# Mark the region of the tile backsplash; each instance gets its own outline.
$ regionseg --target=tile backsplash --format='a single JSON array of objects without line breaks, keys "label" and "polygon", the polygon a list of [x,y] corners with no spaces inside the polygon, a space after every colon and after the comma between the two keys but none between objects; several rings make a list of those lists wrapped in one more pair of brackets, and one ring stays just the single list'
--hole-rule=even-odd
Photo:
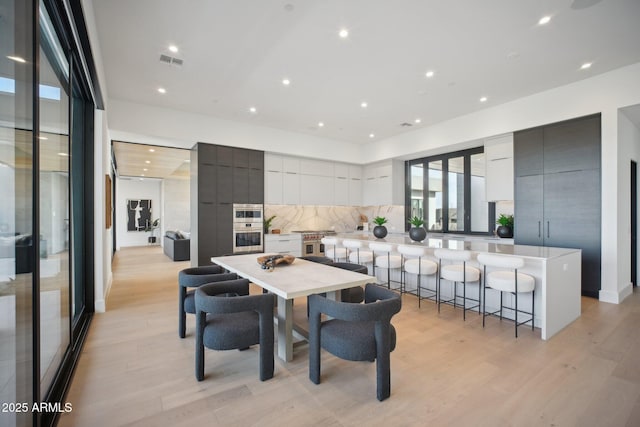
[{"label": "tile backsplash", "polygon": [[336,206],[269,205],[265,205],[265,219],[275,215],[271,228],[280,229],[283,234],[296,230],[334,230],[338,232],[344,232],[355,231],[361,223],[360,216],[367,216],[370,230],[374,227],[373,218],[377,216],[386,217],[388,221],[385,225],[390,233],[404,233],[404,206],[391,205],[360,207]]}]

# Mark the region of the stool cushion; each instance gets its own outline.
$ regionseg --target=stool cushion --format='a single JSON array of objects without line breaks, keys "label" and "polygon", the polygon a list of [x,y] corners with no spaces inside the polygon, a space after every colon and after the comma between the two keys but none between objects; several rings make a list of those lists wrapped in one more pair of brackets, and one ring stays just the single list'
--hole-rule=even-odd
[{"label": "stool cushion", "polygon": [[325,256],[326,256],[330,258],[346,258],[347,256],[347,252],[346,248],[330,248],[332,249],[326,248],[325,251]]},{"label": "stool cushion", "polygon": [[[486,279],[486,285],[494,289],[506,292],[515,292],[515,275],[513,271],[495,271],[487,273]],[[532,292],[535,287],[535,280],[532,276],[522,273],[517,273],[518,281],[518,293],[525,292]]]},{"label": "stool cushion", "polygon": [[[457,282],[462,282],[465,277],[463,265],[459,264],[453,265],[443,265],[441,271],[441,277],[446,280]],[[474,267],[466,266],[466,282],[475,282],[479,280],[480,276],[480,270]]]},{"label": "stool cushion", "polygon": [[419,272],[423,275],[431,275],[437,273],[437,264],[434,262],[429,260],[423,259],[419,261],[418,259],[410,259],[405,261],[404,267],[406,272],[413,274],[418,274]]},{"label": "stool cushion", "polygon": [[389,256],[385,254],[386,255],[378,255],[375,259],[375,266],[382,268],[392,268],[390,269],[399,268],[402,266],[402,258],[397,255],[393,255]]},{"label": "stool cushion", "polygon": [[372,262],[373,260],[373,253],[369,251],[364,251],[362,250],[358,252],[356,251],[352,251],[349,256],[349,261],[352,262],[358,263],[363,263]]}]

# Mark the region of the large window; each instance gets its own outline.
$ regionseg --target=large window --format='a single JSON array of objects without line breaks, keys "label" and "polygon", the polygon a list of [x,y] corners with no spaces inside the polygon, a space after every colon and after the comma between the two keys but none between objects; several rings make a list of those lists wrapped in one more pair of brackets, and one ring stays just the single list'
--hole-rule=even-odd
[{"label": "large window", "polygon": [[411,217],[418,216],[424,220],[426,231],[473,234],[489,234],[492,228],[495,207],[486,201],[485,192],[485,164],[483,147],[414,160],[407,162],[407,210]]}]

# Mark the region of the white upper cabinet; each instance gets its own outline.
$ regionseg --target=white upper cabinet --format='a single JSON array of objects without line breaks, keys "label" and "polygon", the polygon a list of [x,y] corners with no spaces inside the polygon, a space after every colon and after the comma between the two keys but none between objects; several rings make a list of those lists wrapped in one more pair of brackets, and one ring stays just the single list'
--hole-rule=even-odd
[{"label": "white upper cabinet", "polygon": [[300,159],[300,174],[321,176],[332,177],[334,176],[334,164],[330,162],[318,160],[306,159]]},{"label": "white upper cabinet", "polygon": [[514,198],[514,172],[513,149],[513,133],[502,135],[486,139],[484,143],[486,170],[485,188],[487,201],[512,201]]},{"label": "white upper cabinet", "polygon": [[264,158],[264,167],[265,171],[283,172],[283,156],[275,154],[269,153],[265,153]]},{"label": "white upper cabinet", "polygon": [[404,163],[401,161],[390,160],[383,162],[365,166],[363,174],[364,178],[362,182],[363,188],[363,196],[362,205],[368,206],[391,205],[400,205],[404,204]]}]

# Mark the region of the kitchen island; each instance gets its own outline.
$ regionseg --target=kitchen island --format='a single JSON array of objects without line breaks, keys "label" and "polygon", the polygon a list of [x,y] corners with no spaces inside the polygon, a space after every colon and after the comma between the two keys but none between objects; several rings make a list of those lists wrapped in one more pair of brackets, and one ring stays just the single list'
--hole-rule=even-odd
[{"label": "kitchen island", "polygon": [[[506,244],[502,244],[499,239],[448,235],[428,236],[423,242],[414,242],[405,234],[390,234],[383,239],[377,239],[371,233],[363,232],[337,234],[338,239],[352,239],[373,242],[384,242],[396,245],[417,245],[426,247],[428,255],[433,256],[433,249],[442,248],[471,251],[473,256],[472,265],[478,266],[476,259],[479,253],[488,253],[519,257],[525,259],[525,266],[518,271],[534,276],[536,282],[535,295],[535,326],[541,329],[541,339],[547,340],[579,317],[581,313],[581,249],[574,249]],[[487,290],[487,311],[495,311],[499,306],[499,292]],[[519,295],[519,305],[528,311],[531,304],[530,294]],[[513,297],[505,293],[504,300],[506,306],[513,306]],[[505,317],[513,316],[510,310],[504,310]]]}]

